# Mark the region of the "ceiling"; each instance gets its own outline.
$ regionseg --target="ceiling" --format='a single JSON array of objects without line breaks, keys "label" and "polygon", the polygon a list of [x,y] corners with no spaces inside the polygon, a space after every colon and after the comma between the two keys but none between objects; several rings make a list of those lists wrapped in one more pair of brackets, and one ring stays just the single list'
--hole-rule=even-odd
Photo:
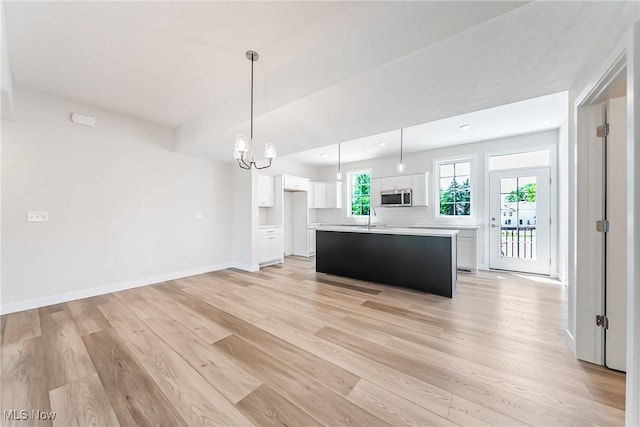
[{"label": "ceiling", "polygon": [[[556,129],[560,127],[567,119],[568,111],[568,92],[562,92],[532,99],[504,105],[409,127],[403,129],[403,153],[408,153],[517,135]],[[400,156],[400,129],[352,140],[340,142],[341,161],[344,163],[391,156]],[[336,165],[338,160],[338,144],[321,147],[289,155],[288,158],[316,167]]]},{"label": "ceiling", "polygon": [[259,51],[260,59],[255,65],[255,143],[275,142],[280,156],[399,129],[568,90],[591,47],[623,6],[620,2],[579,2],[401,1],[207,2],[73,2],[5,2],[9,51],[15,83],[115,111],[175,129],[175,150],[230,162],[236,133],[249,134],[249,100],[250,62],[244,57],[247,49]]}]

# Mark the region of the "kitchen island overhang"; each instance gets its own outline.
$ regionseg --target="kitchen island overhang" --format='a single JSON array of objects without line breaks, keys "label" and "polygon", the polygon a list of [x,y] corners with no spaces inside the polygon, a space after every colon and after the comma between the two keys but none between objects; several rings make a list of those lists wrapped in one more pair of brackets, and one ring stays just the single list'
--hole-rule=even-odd
[{"label": "kitchen island overhang", "polygon": [[456,259],[458,230],[350,227],[330,227],[324,226],[316,229],[316,271],[324,273],[384,284],[409,288],[450,298],[454,296],[457,280]]}]

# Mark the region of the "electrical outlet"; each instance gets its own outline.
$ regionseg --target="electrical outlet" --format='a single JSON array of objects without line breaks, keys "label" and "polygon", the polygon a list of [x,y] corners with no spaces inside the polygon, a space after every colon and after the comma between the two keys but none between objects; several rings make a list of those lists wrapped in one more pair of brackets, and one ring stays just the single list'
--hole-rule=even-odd
[{"label": "electrical outlet", "polygon": [[31,211],[27,212],[27,222],[48,222],[48,212],[38,211]]}]

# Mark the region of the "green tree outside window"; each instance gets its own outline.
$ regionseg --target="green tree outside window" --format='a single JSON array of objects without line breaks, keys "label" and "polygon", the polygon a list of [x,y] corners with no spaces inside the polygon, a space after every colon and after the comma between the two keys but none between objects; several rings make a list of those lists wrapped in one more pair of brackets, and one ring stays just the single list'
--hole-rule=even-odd
[{"label": "green tree outside window", "polygon": [[369,215],[370,205],[370,176],[368,172],[363,172],[351,175],[352,181],[351,215],[356,216],[363,216]]},{"label": "green tree outside window", "polygon": [[460,162],[440,165],[440,215],[445,216],[469,216],[471,212],[470,208],[471,204],[470,167],[470,162]]},{"label": "green tree outside window", "polygon": [[510,202],[536,202],[537,184],[535,183],[528,183],[512,191],[505,199],[505,201]]}]

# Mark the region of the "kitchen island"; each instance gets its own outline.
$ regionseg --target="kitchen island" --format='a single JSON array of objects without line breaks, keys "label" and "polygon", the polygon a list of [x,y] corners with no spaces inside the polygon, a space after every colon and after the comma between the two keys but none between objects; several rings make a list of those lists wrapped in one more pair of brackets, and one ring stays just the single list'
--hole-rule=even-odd
[{"label": "kitchen island", "polygon": [[316,271],[341,276],[385,284],[404,287],[451,298],[455,292],[457,276],[456,268],[457,230],[395,228],[379,227],[381,228],[334,226],[321,226],[316,229]]}]

